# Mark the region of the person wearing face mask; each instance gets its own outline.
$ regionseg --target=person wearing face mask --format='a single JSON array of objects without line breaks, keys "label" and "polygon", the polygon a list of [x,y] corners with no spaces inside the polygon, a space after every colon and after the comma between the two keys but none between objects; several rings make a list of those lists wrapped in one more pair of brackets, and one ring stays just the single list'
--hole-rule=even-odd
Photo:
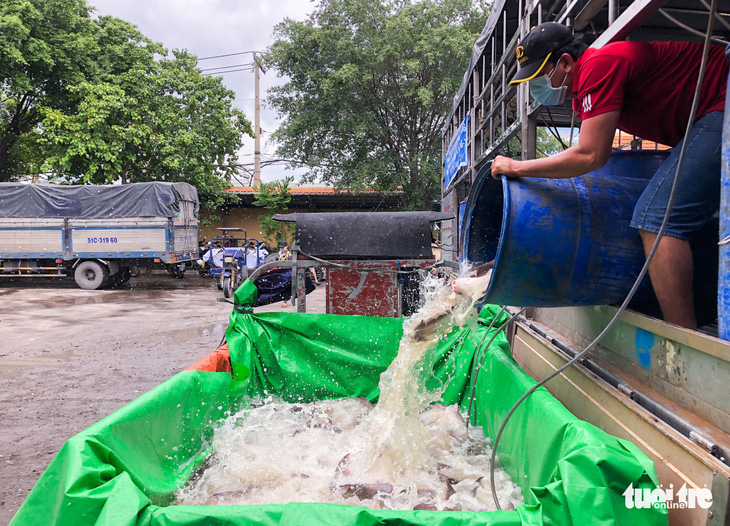
[{"label": "person wearing face mask", "polygon": [[[651,250],[663,220],[692,103],[702,56],[702,44],[685,42],[615,42],[598,49],[591,48],[567,27],[552,21],[534,27],[516,48],[518,70],[510,85],[529,82],[531,96],[542,105],[558,105],[571,98],[574,111],[582,122],[577,144],[555,155],[540,159],[520,161],[501,156],[494,158],[491,176],[558,178],[575,177],[602,167],[609,159],[616,128],[641,138],[676,147],[653,177],[636,205],[631,225],[639,230],[647,254]],[[650,277],[666,321],[689,328],[697,328],[692,299],[693,262],[688,237],[708,223],[719,206],[723,111],[729,66],[722,46],[711,45],[709,53],[699,104],[668,225],[649,269]]]}]

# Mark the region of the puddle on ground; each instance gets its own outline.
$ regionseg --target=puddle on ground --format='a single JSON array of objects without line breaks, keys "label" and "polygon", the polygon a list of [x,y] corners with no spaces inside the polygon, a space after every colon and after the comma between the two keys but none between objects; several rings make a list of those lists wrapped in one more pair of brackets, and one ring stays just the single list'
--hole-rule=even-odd
[{"label": "puddle on ground", "polygon": [[39,367],[54,367],[70,361],[73,356],[80,356],[89,354],[80,348],[76,349],[67,349],[60,351],[44,351],[39,355],[23,357],[6,357],[0,358],[0,378],[12,378],[16,376],[25,369]]},{"label": "puddle on ground", "polygon": [[[38,367],[53,367],[70,361],[73,356],[81,356],[90,354],[81,348],[74,348],[57,351],[42,351],[42,354],[23,357],[0,357],[0,378],[13,378],[24,369]],[[216,340],[223,337],[228,324],[212,324],[207,326],[173,330],[162,333],[163,336],[167,336],[176,341],[186,341],[201,337],[208,336]]]},{"label": "puddle on ground", "polygon": [[166,332],[173,340],[183,341],[203,336],[210,336],[216,338],[222,338],[228,325],[220,324],[214,324],[203,327],[200,327],[184,329],[178,329]]},{"label": "puddle on ground", "polygon": [[[30,299],[25,302],[29,304],[40,305],[48,307],[55,307],[69,305],[117,304],[128,304],[132,301],[129,290],[113,290],[83,291],[80,290],[71,292],[66,295],[54,295],[53,297],[40,299]],[[167,296],[165,291],[157,290],[152,290],[143,292],[135,291],[133,299],[135,303],[147,300],[161,299]]]},{"label": "puddle on ground", "polygon": [[[144,273],[130,279],[127,283],[111,289],[107,288],[99,291],[89,291],[94,293],[105,292],[117,292],[141,291],[158,292],[197,289],[216,289],[216,281],[206,277],[202,277],[194,272],[187,272],[183,279],[175,279],[163,271],[154,271],[150,273]],[[0,277],[0,287],[6,290],[11,289],[23,290],[28,289],[49,289],[62,290],[67,289],[82,292],[71,277],[29,277],[19,278],[5,275]]]}]

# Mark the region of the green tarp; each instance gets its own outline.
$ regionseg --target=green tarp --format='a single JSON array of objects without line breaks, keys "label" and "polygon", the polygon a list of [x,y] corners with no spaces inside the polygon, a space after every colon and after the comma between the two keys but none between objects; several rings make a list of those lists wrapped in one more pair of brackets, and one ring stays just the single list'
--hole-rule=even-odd
[{"label": "green tarp", "polygon": [[[355,396],[377,401],[379,377],[395,356],[402,331],[402,319],[286,313],[250,314],[256,291],[248,281],[236,293],[236,304],[227,334],[234,374],[194,371],[184,371],[69,440],[43,474],[10,524],[109,525],[374,525],[637,525],[667,524],[666,509],[627,509],[622,494],[631,483],[636,488],[655,488],[657,483],[653,464],[634,444],[612,437],[573,416],[542,387],[519,408],[510,421],[499,444],[498,457],[515,482],[521,486],[527,504],[513,511],[481,512],[383,511],[359,507],[317,503],[244,506],[168,506],[174,493],[206,458],[209,440],[218,421],[229,411],[237,411],[249,396],[276,395],[293,402]],[[504,336],[499,335],[486,354],[476,388],[476,423],[493,435],[514,402],[534,383],[513,361]],[[442,401],[467,407],[472,361],[478,353],[472,328],[461,328],[444,337],[433,349],[433,384],[450,380]],[[482,310],[476,334],[477,343],[497,311],[488,306]]]}]

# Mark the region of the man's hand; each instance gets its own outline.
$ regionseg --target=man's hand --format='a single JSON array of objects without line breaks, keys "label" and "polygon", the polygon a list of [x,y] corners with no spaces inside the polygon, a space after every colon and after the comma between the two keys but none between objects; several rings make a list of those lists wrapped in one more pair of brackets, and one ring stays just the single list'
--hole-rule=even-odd
[{"label": "man's hand", "polygon": [[491,174],[493,178],[499,180],[502,174],[509,176],[514,174],[514,168],[513,166],[516,161],[510,158],[499,155],[492,161],[491,170]]},{"label": "man's hand", "polygon": [[602,166],[608,161],[610,154],[615,131],[621,113],[617,110],[605,113],[583,120],[577,145],[549,157],[530,160],[515,160],[502,156],[496,156],[491,165],[491,176],[497,180],[501,174],[510,177],[568,178],[583,175]]}]

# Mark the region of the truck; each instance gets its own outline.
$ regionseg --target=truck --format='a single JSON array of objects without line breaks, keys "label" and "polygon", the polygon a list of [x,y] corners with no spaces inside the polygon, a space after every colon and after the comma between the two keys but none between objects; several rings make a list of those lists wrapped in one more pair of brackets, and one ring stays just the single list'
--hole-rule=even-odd
[{"label": "truck", "polygon": [[[730,525],[730,342],[728,305],[730,260],[723,227],[730,212],[724,204],[709,243],[715,253],[702,258],[695,253],[695,309],[711,313],[697,331],[666,323],[659,314],[633,302],[625,311],[618,308],[620,301],[593,302],[579,296],[585,283],[610,288],[576,266],[569,272],[553,272],[557,265],[533,265],[553,248],[557,263],[591,258],[596,245],[593,236],[580,237],[580,232],[595,229],[594,182],[620,176],[641,180],[648,165],[663,156],[661,149],[646,151],[648,141],[617,134],[614,148],[624,150],[613,154],[606,172],[564,181],[587,199],[557,214],[555,199],[529,200],[529,206],[547,214],[516,221],[516,214],[528,209],[527,201],[513,201],[517,191],[536,190],[545,180],[533,185],[514,179],[491,180],[489,162],[507,149],[523,160],[537,157],[538,130],[551,129],[569,145],[568,130],[579,125],[568,103],[545,107],[531,98],[527,82],[511,87],[508,82],[516,72],[518,45],[532,27],[552,20],[594,37],[593,48],[621,40],[668,40],[703,41],[711,20],[714,43],[730,41],[729,3],[725,1],[660,0],[495,0],[483,31],[473,47],[471,59],[442,131],[442,211],[453,213],[456,219],[442,222],[441,239],[444,259],[477,264],[494,260],[494,270],[486,301],[503,305],[517,316],[508,330],[513,359],[538,382],[549,376],[590,346],[592,350],[571,367],[547,382],[544,386],[574,414],[613,435],[630,440],[653,460],[660,484],[674,495],[666,499],[670,526]],[[629,248],[629,230],[619,231],[617,223],[608,222],[607,245],[618,246],[623,257]],[[681,496],[707,488],[713,494],[710,505],[683,502]],[[722,187],[728,188],[729,122],[725,117]],[[708,280],[717,291],[698,300],[698,283]],[[527,288],[541,281],[553,290],[541,297]],[[561,234],[576,235],[573,253],[557,239]],[[521,299],[496,292],[499,287],[525,294]],[[617,315],[617,321],[594,347],[594,343]],[[580,220],[569,227],[567,218],[580,212]],[[601,270],[616,270],[615,264],[603,264]],[[533,261],[532,271],[521,262]],[[625,276],[632,283],[638,273]],[[534,242],[524,243],[523,233]]]},{"label": "truck", "polygon": [[73,185],[0,183],[0,278],[73,277],[80,289],[91,290],[123,284],[129,280],[136,268],[164,265],[174,277],[182,277],[186,266],[197,258],[199,201],[196,188],[186,183],[147,182],[122,185]]}]

